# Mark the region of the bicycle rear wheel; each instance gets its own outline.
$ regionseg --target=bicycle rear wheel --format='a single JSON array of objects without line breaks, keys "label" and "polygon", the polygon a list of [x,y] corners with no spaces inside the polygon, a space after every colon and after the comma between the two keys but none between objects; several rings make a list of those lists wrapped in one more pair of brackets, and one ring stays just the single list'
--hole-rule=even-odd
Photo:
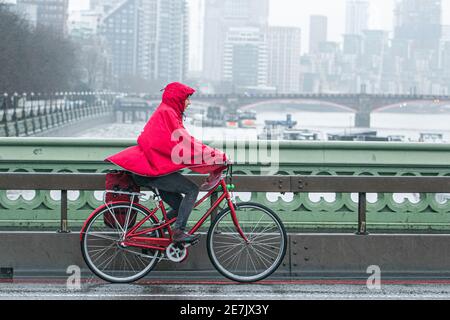
[{"label": "bicycle rear wheel", "polygon": [[207,244],[208,253],[211,261],[217,270],[226,277],[234,281],[241,282],[254,282],[259,281],[268,277],[279,267],[286,253],[287,241],[287,235],[283,224],[277,215],[270,209],[262,205],[255,203],[241,203],[236,206],[236,213],[240,226],[250,243],[246,243],[237,231],[232,220],[230,208],[224,209],[218,216],[211,226],[208,233]]},{"label": "bicycle rear wheel", "polygon": [[[121,245],[123,239],[125,223],[120,224],[120,217],[124,221],[133,221],[140,222],[150,214],[144,209],[134,204],[123,202],[110,205],[99,208],[97,213],[92,216],[87,222],[82,234],[81,241],[81,248],[84,260],[91,271],[103,280],[113,283],[130,283],[138,280],[143,277],[155,267],[161,253],[157,250],[137,248],[138,247],[125,247]],[[156,220],[153,216],[138,229],[152,228]],[[162,237],[162,230],[157,230],[152,233],[151,237]],[[129,216],[126,220],[123,219],[123,214],[128,214],[134,218],[132,220]],[[116,222],[111,226],[111,220]]]}]

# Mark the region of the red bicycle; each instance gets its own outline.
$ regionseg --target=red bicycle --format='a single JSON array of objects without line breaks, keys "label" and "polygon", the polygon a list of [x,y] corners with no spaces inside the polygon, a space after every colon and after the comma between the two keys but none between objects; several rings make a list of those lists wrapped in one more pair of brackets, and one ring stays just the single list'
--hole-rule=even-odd
[{"label": "red bicycle", "polygon": [[[168,219],[166,209],[157,189],[153,188],[151,193],[156,206],[152,210],[135,202],[136,197],[145,198],[145,194],[106,190],[105,195],[109,192],[130,195],[131,202],[109,202],[96,209],[85,222],[81,232],[81,248],[84,260],[92,272],[104,280],[114,283],[130,283],[138,280],[146,275],[163,259],[178,263],[184,261],[187,257],[189,247],[195,244],[177,244],[172,241],[172,225],[177,219]],[[195,204],[196,208],[214,193],[221,194],[210,208],[188,233],[195,234],[225,199],[227,205],[218,214],[209,228],[206,243],[208,253],[213,266],[224,276],[236,282],[255,282],[267,278],[279,267],[286,253],[287,237],[283,223],[272,210],[260,204],[250,202],[236,203],[233,196],[232,167],[230,166],[226,174],[219,183]],[[105,225],[105,216],[116,221],[114,225]],[[157,212],[163,213],[159,218]],[[228,177],[230,184],[225,183]],[[126,213],[126,220],[122,219]]]}]

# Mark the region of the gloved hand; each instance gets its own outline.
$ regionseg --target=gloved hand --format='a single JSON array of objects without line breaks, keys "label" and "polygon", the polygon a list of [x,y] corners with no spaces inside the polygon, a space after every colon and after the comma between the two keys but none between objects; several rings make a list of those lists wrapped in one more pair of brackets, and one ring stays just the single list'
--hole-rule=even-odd
[{"label": "gloved hand", "polygon": [[226,165],[230,165],[234,164],[234,162],[228,155],[224,154],[224,164]]},{"label": "gloved hand", "polygon": [[216,171],[214,171],[210,173],[210,174],[200,188],[200,191],[208,191],[215,187],[220,181],[222,177],[222,171],[220,170]]}]

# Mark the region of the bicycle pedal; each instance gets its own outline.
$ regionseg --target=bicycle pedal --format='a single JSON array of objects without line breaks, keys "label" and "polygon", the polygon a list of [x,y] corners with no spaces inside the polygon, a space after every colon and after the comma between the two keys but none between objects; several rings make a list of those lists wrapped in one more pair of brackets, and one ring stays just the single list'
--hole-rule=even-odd
[{"label": "bicycle pedal", "polygon": [[196,239],[190,243],[185,246],[187,247],[194,246],[198,244],[200,241],[200,239],[198,238]]},{"label": "bicycle pedal", "polygon": [[189,242],[181,241],[177,242],[175,241],[173,242],[176,247],[182,248],[184,246],[186,248],[196,244],[200,241],[199,235],[196,235],[194,239],[193,240]]}]

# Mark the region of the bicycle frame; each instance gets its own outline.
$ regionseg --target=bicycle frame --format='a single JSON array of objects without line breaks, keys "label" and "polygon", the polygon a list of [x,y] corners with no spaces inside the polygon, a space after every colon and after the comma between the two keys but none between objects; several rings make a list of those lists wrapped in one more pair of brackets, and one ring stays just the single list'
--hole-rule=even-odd
[{"label": "bicycle frame", "polygon": [[[133,227],[129,231],[125,230],[126,235],[124,241],[120,244],[124,246],[135,247],[165,251],[166,249],[172,242],[173,233],[171,225],[177,219],[175,218],[167,222],[167,213],[163,201],[159,198],[159,203],[157,207],[151,211],[149,215]],[[234,205],[231,198],[225,179],[222,179],[218,185],[211,190],[202,198],[196,202],[194,208],[196,208],[212,195],[221,185],[223,192],[211,207],[188,233],[192,235],[198,230],[211,215],[214,210],[225,200],[226,200],[231,211],[232,219],[237,231],[246,243],[250,242],[245,235],[238,221]],[[137,231],[140,227],[161,209],[162,211],[165,222],[157,226],[157,227],[145,229],[138,232]],[[164,230],[167,229],[170,237],[165,237],[164,231],[161,238],[143,237],[142,236],[157,230]]]}]

